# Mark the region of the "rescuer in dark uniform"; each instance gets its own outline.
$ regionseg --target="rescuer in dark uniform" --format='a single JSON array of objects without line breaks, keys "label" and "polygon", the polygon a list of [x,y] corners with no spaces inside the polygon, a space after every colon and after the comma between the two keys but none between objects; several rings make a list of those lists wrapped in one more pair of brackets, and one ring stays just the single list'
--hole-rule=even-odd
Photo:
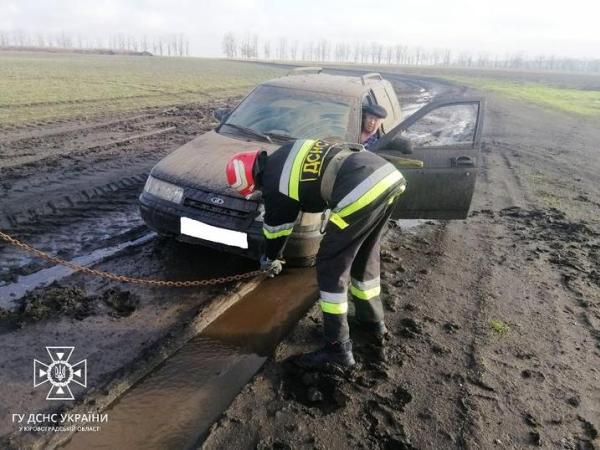
[{"label": "rescuer in dark uniform", "polygon": [[320,305],[323,313],[325,346],[318,351],[301,355],[295,362],[306,367],[317,367],[327,363],[333,363],[348,367],[354,364],[347,317],[348,301],[348,284],[355,305],[357,322],[382,344],[386,331],[380,294],[380,240],[396,199],[405,189],[405,178],[392,164],[357,144],[333,144],[316,140],[299,140],[281,147],[269,156],[263,151],[246,152],[235,155],[229,162],[226,170],[229,184],[244,196],[249,196],[255,189],[262,190],[265,210],[263,231],[266,239],[265,253],[261,258],[261,267],[276,275],[282,271],[281,253],[301,211],[314,213],[330,210],[329,221],[317,256],[316,265],[320,296]]}]

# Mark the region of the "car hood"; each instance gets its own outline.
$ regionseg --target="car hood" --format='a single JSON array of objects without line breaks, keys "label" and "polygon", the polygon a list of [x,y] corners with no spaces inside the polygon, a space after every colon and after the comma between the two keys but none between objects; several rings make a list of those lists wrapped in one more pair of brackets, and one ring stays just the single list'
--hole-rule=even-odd
[{"label": "car hood", "polygon": [[262,149],[270,153],[280,146],[275,144],[237,139],[217,133],[213,130],[198,137],[182,146],[155,165],[151,172],[151,176],[185,187],[190,187],[198,189],[207,189],[211,191],[239,197],[238,193],[228,186],[225,171],[226,164],[233,155],[239,152]]}]

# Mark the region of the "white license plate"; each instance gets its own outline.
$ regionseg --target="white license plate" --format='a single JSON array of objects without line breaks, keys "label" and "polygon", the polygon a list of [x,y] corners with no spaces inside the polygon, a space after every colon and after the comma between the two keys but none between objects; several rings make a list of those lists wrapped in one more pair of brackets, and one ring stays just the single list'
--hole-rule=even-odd
[{"label": "white license plate", "polygon": [[181,217],[180,222],[180,233],[189,236],[214,242],[246,249],[248,248],[248,241],[246,233],[222,228],[209,225],[199,221],[184,217]]}]

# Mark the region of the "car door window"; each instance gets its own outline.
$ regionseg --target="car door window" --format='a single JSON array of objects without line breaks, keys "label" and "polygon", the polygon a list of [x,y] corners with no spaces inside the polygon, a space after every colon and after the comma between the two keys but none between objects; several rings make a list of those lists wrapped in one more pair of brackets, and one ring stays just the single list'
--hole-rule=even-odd
[{"label": "car door window", "polygon": [[[427,104],[402,122],[380,139],[372,150],[387,159],[401,171],[407,182],[406,191],[398,198],[391,218],[462,219],[467,217],[475,186],[475,181],[480,164],[479,154],[485,101],[481,99],[461,98],[440,100]],[[405,141],[397,138],[400,136],[409,137],[413,144],[412,152],[405,153],[406,148]]]},{"label": "car door window", "polygon": [[470,104],[458,104],[445,106],[435,109],[419,119],[402,132],[402,135],[410,139],[415,147],[445,147],[455,145],[474,145],[479,105],[475,103]]}]

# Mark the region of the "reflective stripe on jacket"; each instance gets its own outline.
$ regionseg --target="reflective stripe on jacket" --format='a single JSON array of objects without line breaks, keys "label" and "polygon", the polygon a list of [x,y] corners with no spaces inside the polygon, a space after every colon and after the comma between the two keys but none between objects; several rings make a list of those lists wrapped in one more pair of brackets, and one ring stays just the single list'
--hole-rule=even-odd
[{"label": "reflective stripe on jacket", "polygon": [[326,145],[323,141],[307,140],[297,140],[290,151],[283,167],[279,184],[279,191],[283,194],[295,200],[299,200],[299,189],[301,180],[307,180],[302,176],[306,174],[314,179],[319,176],[323,158],[323,151]]},{"label": "reflective stripe on jacket", "polygon": [[393,165],[374,153],[365,151],[354,151],[337,167],[330,199],[324,200],[320,188],[323,175],[329,163],[335,155],[349,146],[342,144],[331,144],[317,140],[298,140],[282,147],[269,156],[262,178],[262,189],[265,206],[263,233],[268,241],[278,241],[267,245],[268,252],[267,256],[273,257],[273,252],[284,245],[285,241],[292,231],[299,212],[320,212],[326,209],[333,210],[329,220],[342,229],[348,226],[348,217],[370,205],[382,196],[391,199],[389,194],[394,190],[396,196],[404,190],[404,177]]}]

